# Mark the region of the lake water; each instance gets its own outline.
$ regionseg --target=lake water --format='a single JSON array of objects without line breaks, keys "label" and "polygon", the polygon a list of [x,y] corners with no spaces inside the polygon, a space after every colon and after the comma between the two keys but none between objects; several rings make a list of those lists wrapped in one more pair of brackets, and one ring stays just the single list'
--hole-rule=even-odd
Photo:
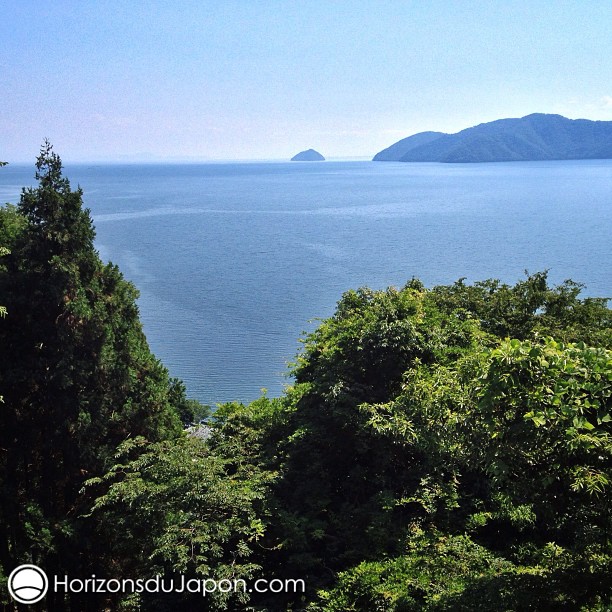
[{"label": "lake water", "polygon": [[[554,283],[570,278],[588,285],[584,295],[612,296],[612,160],[581,161],[478,164],[413,164],[364,162],[203,164],[199,165],[67,165],[65,172],[74,187],[80,183],[97,230],[97,247],[104,260],[112,260],[139,289],[142,321],[151,347],[172,373],[185,381],[190,396],[207,403],[255,399],[264,386],[272,397],[280,394],[286,382],[286,364],[295,357],[303,331],[314,329],[314,319],[331,315],[343,291],[365,285],[375,288],[401,286],[414,275],[428,286],[450,283],[464,276],[470,281],[495,277],[511,284],[522,278],[525,268],[532,272],[548,269]],[[20,187],[33,184],[34,167],[10,165],[0,170],[0,201],[18,202]]]}]

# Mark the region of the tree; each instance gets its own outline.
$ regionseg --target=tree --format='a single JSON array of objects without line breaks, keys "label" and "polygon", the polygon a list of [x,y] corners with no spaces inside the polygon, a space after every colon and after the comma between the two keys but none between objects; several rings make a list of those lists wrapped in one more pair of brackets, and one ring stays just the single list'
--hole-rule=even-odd
[{"label": "tree", "polygon": [[[180,573],[188,579],[208,579],[247,582],[261,575],[261,567],[254,558],[253,549],[264,533],[262,508],[266,478],[262,472],[237,468],[231,461],[215,453],[200,439],[184,436],[178,439],[149,444],[141,438],[126,441],[119,449],[118,462],[105,477],[88,481],[88,488],[101,490],[102,494],[96,499],[93,511],[100,538],[111,542],[113,557],[116,561],[116,571],[122,575],[149,578],[158,575],[169,577]],[[186,609],[219,610],[246,605],[250,597],[248,589],[231,592],[226,589],[212,592],[203,600],[201,594],[179,594],[160,596],[144,595],[136,600],[147,609],[164,610]]]},{"label": "tree", "polygon": [[571,567],[574,574],[581,574],[582,590],[589,584],[593,587],[612,568],[612,508],[610,504],[610,491],[612,484],[612,351],[573,343],[564,344],[548,338],[543,342],[513,340],[504,341],[490,353],[477,408],[472,413],[474,443],[468,461],[476,469],[480,469],[487,482],[488,494],[482,496],[482,509],[472,520],[477,536],[487,538],[496,532],[501,533],[505,549],[523,562],[538,563],[544,544],[558,546],[559,565]]},{"label": "tree", "polygon": [[[441,454],[454,477],[454,508],[450,514],[442,512],[440,502],[448,492],[430,485],[437,480],[435,470],[428,475],[430,495],[391,500],[398,504],[419,503],[428,515],[426,522],[412,520],[401,556],[362,563],[340,574],[336,586],[320,593],[320,601],[312,610],[439,610],[608,609],[612,591],[608,577],[612,567],[610,488],[612,481],[611,409],[612,352],[579,344],[564,345],[549,338],[543,342],[503,340],[496,349],[483,352],[470,372],[462,365],[436,365],[411,372],[409,384],[385,412],[394,414],[394,423],[371,422],[382,435],[393,435],[396,444],[413,445],[420,439],[430,439],[428,466],[435,466],[434,457]],[[410,434],[400,437],[402,429]]]},{"label": "tree", "polygon": [[[150,352],[139,321],[135,287],[124,280],[116,266],[103,264],[94,248],[94,231],[88,209],[82,207],[82,190],[73,190],[63,174],[61,161],[46,141],[36,162],[38,187],[23,190],[17,212],[22,221],[8,225],[16,216],[9,211],[0,220],[5,222],[0,232],[12,236],[11,252],[0,274],[0,292],[11,314],[0,328],[0,367],[4,404],[0,413],[0,563],[6,572],[21,562],[39,562],[51,572],[81,574],[105,563],[102,545],[92,540],[92,526],[80,517],[92,502],[80,492],[86,479],[103,474],[112,465],[117,446],[127,438],[141,436],[153,442],[178,435],[182,427],[173,403],[180,394],[175,391],[172,400],[168,372]],[[49,608],[61,605],[49,594]]]},{"label": "tree", "polygon": [[[484,337],[476,320],[443,311],[417,280],[402,288],[376,292],[365,289],[347,292],[338,305],[336,314],[308,337],[295,370],[298,393],[289,418],[293,430],[286,445],[282,479],[278,483],[277,490],[287,531],[287,551],[295,561],[304,564],[303,571],[322,573],[321,568],[342,569],[361,559],[397,552],[403,541],[405,525],[423,512],[418,503],[395,504],[395,500],[429,494],[421,490],[421,480],[439,471],[444,483],[429,482],[434,489],[451,481],[452,472],[444,468],[440,455],[431,452],[431,430],[416,440],[408,419],[399,419],[391,404],[401,394],[409,371],[428,364],[454,362],[474,347],[483,345]],[[373,424],[393,429],[383,436]]]},{"label": "tree", "polygon": [[[10,254],[10,250],[6,246],[6,245],[0,236],[0,257]],[[0,317],[6,317],[7,311],[5,306],[0,305]],[[0,161],[0,168],[8,163]],[[1,402],[1,395],[0,400]]]}]

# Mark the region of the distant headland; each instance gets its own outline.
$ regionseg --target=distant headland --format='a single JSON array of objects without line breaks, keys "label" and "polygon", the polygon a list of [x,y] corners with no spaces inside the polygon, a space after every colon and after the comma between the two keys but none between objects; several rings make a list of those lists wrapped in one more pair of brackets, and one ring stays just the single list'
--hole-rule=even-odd
[{"label": "distant headland", "polygon": [[320,154],[320,153],[313,149],[308,149],[297,154],[291,158],[291,161],[325,161],[324,156]]},{"label": "distant headland", "polygon": [[532,114],[521,118],[502,119],[466,129],[454,134],[435,132],[422,132],[401,140],[375,155],[372,161],[431,162],[456,163],[588,159],[612,159],[612,121],[594,121],[583,119],[572,120],[556,114]]}]

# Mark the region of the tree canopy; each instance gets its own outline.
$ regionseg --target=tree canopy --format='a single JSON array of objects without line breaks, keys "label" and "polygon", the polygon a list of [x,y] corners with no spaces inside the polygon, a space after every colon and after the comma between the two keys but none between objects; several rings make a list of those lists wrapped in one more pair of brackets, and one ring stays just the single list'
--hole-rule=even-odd
[{"label": "tree canopy", "polygon": [[[550,288],[546,273],[537,273],[511,287],[494,280],[468,285],[463,282],[427,289],[414,278],[402,289],[348,291],[339,302],[336,313],[307,338],[294,369],[295,385],[275,406],[268,399],[253,462],[276,474],[270,497],[273,509],[267,534],[268,546],[278,545],[277,571],[308,576],[310,587],[319,591],[309,610],[515,610],[548,608],[604,610],[611,598],[610,489],[612,478],[611,414],[612,364],[610,313],[605,300],[579,297],[581,287],[571,281]],[[231,422],[256,423],[251,408],[231,411]]]}]

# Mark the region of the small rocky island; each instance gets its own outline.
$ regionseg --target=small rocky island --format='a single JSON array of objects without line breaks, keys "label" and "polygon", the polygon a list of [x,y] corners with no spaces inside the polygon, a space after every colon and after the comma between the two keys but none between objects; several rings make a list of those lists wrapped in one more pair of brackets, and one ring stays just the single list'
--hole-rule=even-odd
[{"label": "small rocky island", "polygon": [[291,158],[291,161],[325,161],[325,158],[320,153],[313,149],[308,149],[297,154]]}]

